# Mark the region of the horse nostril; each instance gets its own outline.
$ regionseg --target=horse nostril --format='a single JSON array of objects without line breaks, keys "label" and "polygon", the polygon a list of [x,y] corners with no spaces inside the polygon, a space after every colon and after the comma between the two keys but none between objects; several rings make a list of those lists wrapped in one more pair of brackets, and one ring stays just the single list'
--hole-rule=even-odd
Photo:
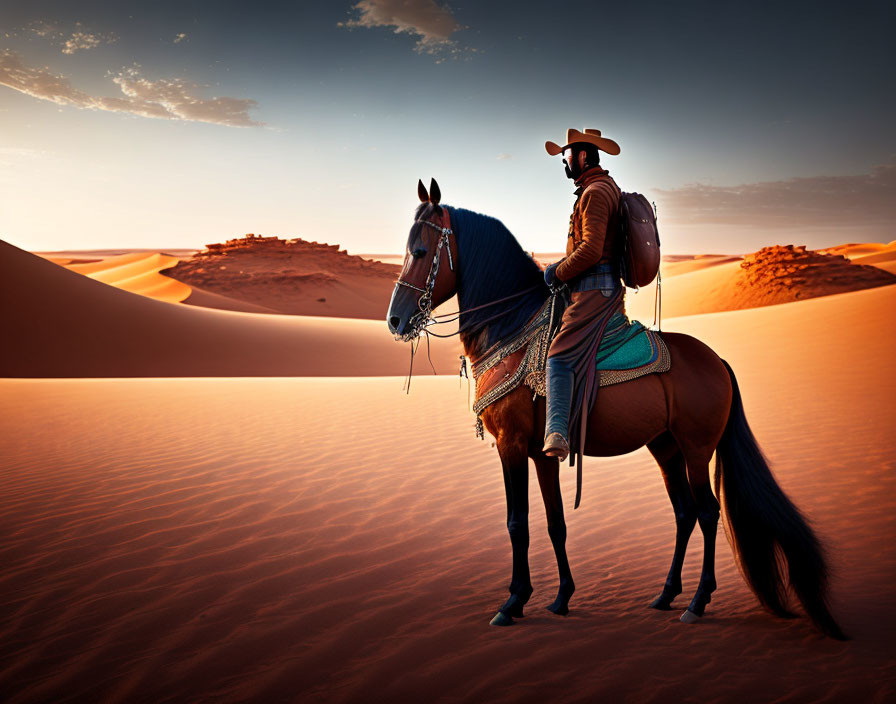
[{"label": "horse nostril", "polygon": [[401,322],[400,316],[391,316],[389,319],[389,326],[392,331],[398,333],[398,328]]}]

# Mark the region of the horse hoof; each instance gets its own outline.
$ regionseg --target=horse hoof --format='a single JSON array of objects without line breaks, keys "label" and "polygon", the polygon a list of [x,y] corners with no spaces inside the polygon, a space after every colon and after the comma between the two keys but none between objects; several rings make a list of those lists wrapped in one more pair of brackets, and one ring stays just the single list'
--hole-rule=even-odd
[{"label": "horse hoof", "polygon": [[648,607],[657,610],[668,611],[672,610],[671,602],[672,600],[660,594]]},{"label": "horse hoof", "polygon": [[495,626],[509,626],[514,625],[514,621],[512,617],[502,612],[500,610],[490,622],[490,625]]},{"label": "horse hoof", "polygon": [[552,604],[546,607],[547,610],[557,615],[565,616],[569,614],[569,609],[567,605]]},{"label": "horse hoof", "polygon": [[681,615],[680,619],[681,623],[690,624],[698,623],[702,618],[690,610],[687,610]]}]

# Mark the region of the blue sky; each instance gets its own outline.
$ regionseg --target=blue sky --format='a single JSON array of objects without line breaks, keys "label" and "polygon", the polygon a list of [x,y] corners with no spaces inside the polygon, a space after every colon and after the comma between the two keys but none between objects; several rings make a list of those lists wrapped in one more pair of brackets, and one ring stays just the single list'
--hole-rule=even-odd
[{"label": "blue sky", "polygon": [[848,241],[891,241],[896,210],[896,97],[892,88],[896,12],[892,3],[758,3],[726,7],[716,3],[541,3],[487,2],[448,5],[430,0],[352,0],[313,3],[161,2],[32,2],[0,7],[0,238],[32,250],[114,247],[194,247],[250,232],[338,243],[354,252],[400,252],[414,211],[416,178],[438,178],[445,202],[499,216],[530,251],[558,251],[564,247],[573,190],[559,161],[543,152],[544,140],[562,141],[567,127],[597,127],[622,146],[622,154],[602,160],[623,189],[643,192],[657,203],[666,252],[750,252],[766,244],[790,242],[818,247]]}]

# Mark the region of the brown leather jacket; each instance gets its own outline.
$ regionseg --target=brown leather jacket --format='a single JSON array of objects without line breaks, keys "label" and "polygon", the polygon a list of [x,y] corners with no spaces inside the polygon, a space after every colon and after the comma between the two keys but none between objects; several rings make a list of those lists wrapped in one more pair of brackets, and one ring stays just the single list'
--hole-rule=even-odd
[{"label": "brown leather jacket", "polygon": [[556,277],[567,282],[595,264],[613,262],[616,252],[617,214],[621,191],[607,171],[597,166],[585,171],[575,182],[578,187],[575,193],[577,197],[570,220],[570,226],[566,249],[566,257],[556,269]]}]

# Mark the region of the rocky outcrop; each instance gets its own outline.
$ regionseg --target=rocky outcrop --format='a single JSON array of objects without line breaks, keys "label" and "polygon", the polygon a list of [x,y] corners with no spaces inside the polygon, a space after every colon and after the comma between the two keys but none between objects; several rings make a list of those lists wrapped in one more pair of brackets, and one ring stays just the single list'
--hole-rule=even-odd
[{"label": "rocky outcrop", "polygon": [[165,275],[195,287],[262,306],[280,313],[381,319],[385,314],[391,292],[400,270],[398,266],[351,255],[337,245],[307,241],[300,238],[285,239],[248,234],[242,237],[207,245],[205,249],[165,271]]},{"label": "rocky outcrop", "polygon": [[768,294],[787,301],[861,289],[896,283],[896,276],[876,267],[853,263],[842,255],[809,250],[803,245],[774,245],[745,256],[741,262],[742,274],[738,281],[739,286],[764,290]]}]

